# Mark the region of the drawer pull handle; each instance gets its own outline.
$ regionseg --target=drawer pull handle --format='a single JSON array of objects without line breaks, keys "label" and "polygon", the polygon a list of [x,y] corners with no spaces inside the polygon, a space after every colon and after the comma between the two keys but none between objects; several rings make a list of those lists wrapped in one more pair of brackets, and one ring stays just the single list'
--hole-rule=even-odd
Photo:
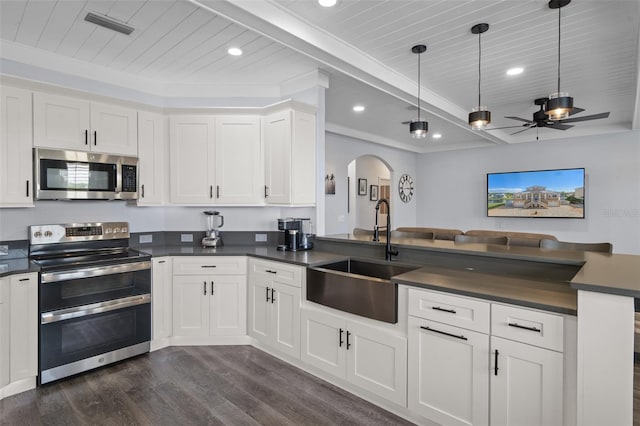
[{"label": "drawer pull handle", "polygon": [[508,326],[517,328],[531,331],[540,333],[541,331],[541,329],[534,327],[525,326],[515,323],[508,323]]},{"label": "drawer pull handle", "polygon": [[454,314],[458,313],[454,310],[452,309],[447,309],[437,306],[433,306],[432,309],[435,310],[450,313]]},{"label": "drawer pull handle", "polygon": [[498,374],[498,358],[499,352],[496,348],[495,352],[494,369],[494,375],[497,376]]},{"label": "drawer pull handle", "polygon": [[265,272],[273,274],[277,274],[277,271],[267,270],[265,270]]},{"label": "drawer pull handle", "polygon": [[420,328],[429,331],[433,332],[452,337],[467,341],[469,339],[462,335],[457,335],[450,333],[438,330],[428,327],[420,326]]},{"label": "drawer pull handle", "polygon": [[20,277],[19,282],[23,282],[28,281],[31,279],[29,278],[21,278]]},{"label": "drawer pull handle", "polygon": [[201,265],[202,268],[216,268],[216,265]]}]

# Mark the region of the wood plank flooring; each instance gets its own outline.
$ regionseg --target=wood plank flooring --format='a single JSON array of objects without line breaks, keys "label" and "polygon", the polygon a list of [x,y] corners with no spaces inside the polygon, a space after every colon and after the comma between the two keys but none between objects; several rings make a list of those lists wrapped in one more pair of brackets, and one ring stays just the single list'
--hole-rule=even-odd
[{"label": "wood plank flooring", "polygon": [[200,347],[189,346],[167,348],[107,367],[70,378],[0,400],[0,425],[7,425],[217,425],[332,425],[339,424],[362,425],[411,425],[407,421],[250,346],[214,346]]}]

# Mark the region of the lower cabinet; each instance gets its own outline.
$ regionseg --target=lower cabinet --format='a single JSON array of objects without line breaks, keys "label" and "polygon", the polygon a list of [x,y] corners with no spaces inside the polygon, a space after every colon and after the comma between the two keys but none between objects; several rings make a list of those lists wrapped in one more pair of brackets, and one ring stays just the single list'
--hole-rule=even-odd
[{"label": "lower cabinet", "polygon": [[175,257],[173,265],[173,337],[242,336],[246,334],[246,275],[227,275],[224,271],[246,271],[246,259],[242,257],[210,257]]},{"label": "lower cabinet", "polygon": [[409,389],[408,407],[412,411],[444,425],[487,425],[489,421],[489,377],[487,369],[489,364],[489,335],[419,318],[409,317],[408,326],[409,353],[408,357],[409,369],[408,381]]},{"label": "lower cabinet", "polygon": [[254,259],[249,259],[249,335],[261,342],[281,352],[297,359],[300,359],[300,314],[302,277],[305,267]]},{"label": "lower cabinet", "polygon": [[550,426],[563,424],[563,354],[558,352],[526,344],[491,336],[491,425],[541,425]]},{"label": "lower cabinet", "polygon": [[171,258],[168,257],[152,258],[152,322],[153,326],[152,333],[152,339],[157,342],[172,336],[173,332],[173,314],[172,265]]},{"label": "lower cabinet", "polygon": [[402,406],[406,406],[407,352],[406,339],[390,332],[320,311],[304,309],[302,313],[302,350],[301,357],[304,362],[340,378],[344,379],[370,392]]}]

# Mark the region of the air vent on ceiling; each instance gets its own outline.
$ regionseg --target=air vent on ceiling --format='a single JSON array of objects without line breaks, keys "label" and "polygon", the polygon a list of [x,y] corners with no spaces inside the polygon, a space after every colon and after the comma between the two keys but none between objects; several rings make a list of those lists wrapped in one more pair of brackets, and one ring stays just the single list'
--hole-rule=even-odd
[{"label": "air vent on ceiling", "polygon": [[100,15],[90,12],[89,11],[85,17],[85,20],[109,29],[128,35],[135,30],[134,28],[121,22],[109,17],[102,15]]}]

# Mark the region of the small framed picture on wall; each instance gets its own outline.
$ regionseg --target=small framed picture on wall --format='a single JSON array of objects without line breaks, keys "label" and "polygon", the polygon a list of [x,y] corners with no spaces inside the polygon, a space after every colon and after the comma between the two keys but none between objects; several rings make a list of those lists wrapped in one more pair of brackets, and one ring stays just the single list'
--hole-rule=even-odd
[{"label": "small framed picture on wall", "polygon": [[370,200],[373,201],[377,201],[378,199],[378,185],[370,185]]},{"label": "small framed picture on wall", "polygon": [[367,179],[361,178],[359,178],[358,181],[358,195],[367,195]]}]

